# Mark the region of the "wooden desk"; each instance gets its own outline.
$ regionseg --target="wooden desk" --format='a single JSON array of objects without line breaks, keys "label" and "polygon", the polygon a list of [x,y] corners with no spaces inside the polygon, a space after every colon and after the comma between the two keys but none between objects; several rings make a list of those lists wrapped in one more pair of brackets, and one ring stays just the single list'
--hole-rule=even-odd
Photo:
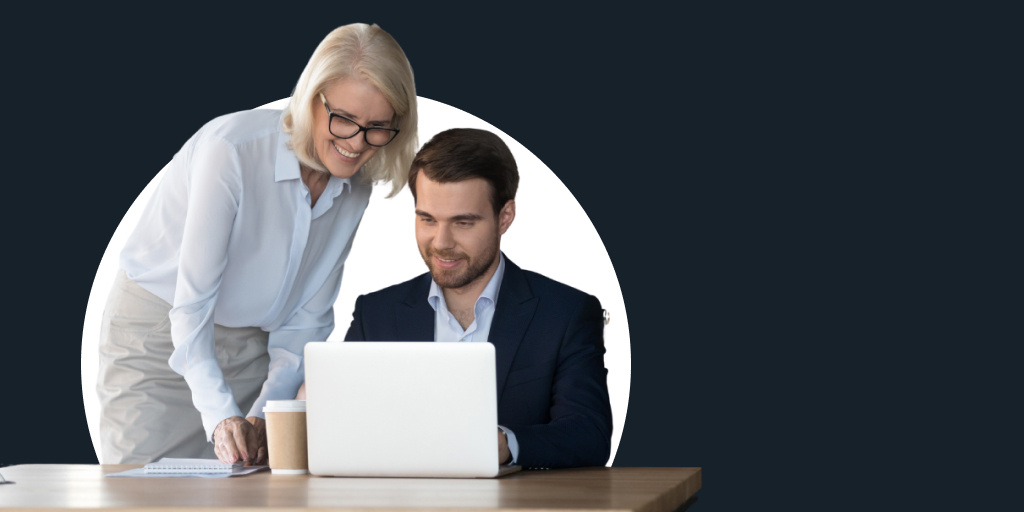
[{"label": "wooden desk", "polygon": [[102,475],[141,466],[113,465],[17,465],[2,468],[2,475],[16,484],[0,485],[0,507],[17,507],[168,510],[172,509],[211,510],[230,507],[234,510],[365,510],[369,509],[414,510],[442,509],[479,510],[516,509],[520,510],[641,511],[645,512],[674,511],[701,489],[701,468],[590,468],[521,472],[497,479],[338,478],[272,475],[269,471],[231,478],[107,478]]}]

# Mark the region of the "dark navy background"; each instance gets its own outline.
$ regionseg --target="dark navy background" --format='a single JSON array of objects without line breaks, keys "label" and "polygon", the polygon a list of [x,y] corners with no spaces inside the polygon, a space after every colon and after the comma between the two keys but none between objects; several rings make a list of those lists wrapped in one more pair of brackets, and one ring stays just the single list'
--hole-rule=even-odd
[{"label": "dark navy background", "polygon": [[460,108],[500,128],[535,153],[573,192],[601,235],[615,266],[629,315],[633,367],[629,408],[615,466],[702,466],[705,484],[694,510],[986,507],[1008,486],[1021,442],[1006,442],[1021,407],[1019,332],[1000,325],[1020,315],[1019,287],[1009,287],[1003,267],[1020,236],[1019,189],[1004,175],[1015,169],[994,156],[1001,146],[1021,143],[1007,131],[971,139],[1006,108],[993,103],[1020,60],[1001,61],[995,53],[1013,45],[999,13],[937,8],[878,9],[726,5],[663,11],[646,2],[629,2],[611,10],[560,12],[553,4],[450,8],[318,3],[302,10],[149,8],[142,10],[95,7],[7,10],[3,21],[5,128],[3,187],[6,327],[1,357],[0,464],[95,463],[79,387],[81,329],[92,281],[107,243],[132,201],[193,132],[213,117],[287,97],[316,44],[334,27],[356,21],[378,23],[399,41],[413,64],[419,95]]}]

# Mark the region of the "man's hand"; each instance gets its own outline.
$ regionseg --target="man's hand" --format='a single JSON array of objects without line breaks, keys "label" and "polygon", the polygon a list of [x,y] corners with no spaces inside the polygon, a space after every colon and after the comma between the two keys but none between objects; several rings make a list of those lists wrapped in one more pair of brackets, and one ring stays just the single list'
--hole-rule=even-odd
[{"label": "man's hand", "polygon": [[234,463],[240,461],[250,464],[265,465],[267,457],[265,422],[262,418],[250,417],[246,420],[239,416],[225,418],[214,430],[215,453],[220,461],[226,463]]},{"label": "man's hand", "polygon": [[507,464],[511,459],[511,453],[508,447],[507,438],[506,434],[500,429],[498,429],[498,446],[499,464]]}]

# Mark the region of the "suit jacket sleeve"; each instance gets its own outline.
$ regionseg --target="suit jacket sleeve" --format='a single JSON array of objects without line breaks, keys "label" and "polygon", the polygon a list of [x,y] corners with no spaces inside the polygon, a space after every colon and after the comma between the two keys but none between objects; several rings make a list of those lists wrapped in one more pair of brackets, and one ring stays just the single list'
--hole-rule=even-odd
[{"label": "suit jacket sleeve", "polygon": [[357,299],[355,303],[352,322],[345,336],[344,341],[365,341],[366,337],[363,325],[362,316],[364,295],[360,295]]},{"label": "suit jacket sleeve", "polygon": [[[607,371],[604,365],[603,316],[600,304],[596,297],[588,295],[576,302],[557,352],[557,362],[551,388],[550,421],[544,424],[504,424],[516,434],[520,449],[517,462],[527,468],[548,468],[582,466],[604,466],[610,455],[612,422],[607,383]],[[506,390],[512,395],[515,391],[515,387]],[[520,397],[507,396],[514,401]]]}]

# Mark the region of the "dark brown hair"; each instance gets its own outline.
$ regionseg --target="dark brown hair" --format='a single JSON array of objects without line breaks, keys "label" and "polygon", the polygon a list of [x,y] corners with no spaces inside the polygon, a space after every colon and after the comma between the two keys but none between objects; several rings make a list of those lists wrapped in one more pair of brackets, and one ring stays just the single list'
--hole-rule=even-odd
[{"label": "dark brown hair", "polygon": [[440,132],[430,139],[417,153],[410,168],[408,183],[415,202],[416,196],[416,178],[420,170],[432,181],[440,183],[457,182],[480,177],[490,183],[492,192],[490,200],[497,216],[506,202],[515,198],[519,177],[516,163],[511,152],[505,143],[496,135],[485,130],[462,128],[457,128]]}]

